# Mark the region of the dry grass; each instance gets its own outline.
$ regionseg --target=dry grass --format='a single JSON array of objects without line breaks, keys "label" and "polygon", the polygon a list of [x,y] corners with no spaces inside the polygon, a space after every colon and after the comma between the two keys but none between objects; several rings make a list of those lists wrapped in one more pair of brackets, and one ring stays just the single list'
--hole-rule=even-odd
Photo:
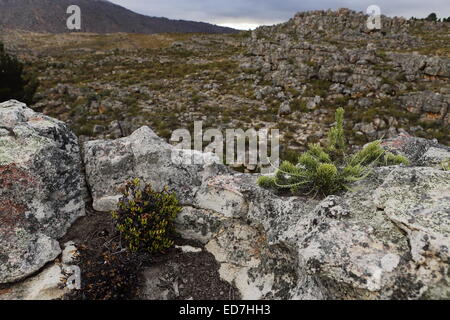
[{"label": "dry grass", "polygon": [[24,31],[15,31],[9,30],[2,34],[1,38],[5,43],[10,44],[21,51],[30,51],[42,53],[51,53],[56,51],[60,52],[64,50],[75,50],[79,51],[86,50],[112,50],[117,49],[124,50],[155,49],[169,47],[173,42],[178,41],[187,40],[196,35],[196,34],[134,34],[119,33],[109,34],[81,33],[52,34],[44,33],[36,33]]}]

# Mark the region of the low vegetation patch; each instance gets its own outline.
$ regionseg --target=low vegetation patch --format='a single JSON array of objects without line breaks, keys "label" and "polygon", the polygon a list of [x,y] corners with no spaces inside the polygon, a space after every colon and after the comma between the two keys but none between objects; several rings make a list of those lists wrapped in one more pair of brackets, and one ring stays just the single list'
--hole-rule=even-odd
[{"label": "low vegetation patch", "polygon": [[123,239],[125,240],[130,251],[134,252],[141,251],[152,253],[160,253],[174,245],[173,237],[174,235],[174,221],[181,208],[175,194],[168,192],[166,187],[162,192],[157,192],[152,189],[150,185],[142,186],[140,180],[137,178],[126,183],[123,190],[123,195],[118,204],[118,210],[112,213],[113,218],[116,222],[116,227],[121,233]]},{"label": "low vegetation patch", "polygon": [[308,151],[299,156],[296,164],[285,160],[277,170],[274,176],[261,176],[258,181],[259,185],[266,188],[287,189],[294,193],[312,194],[315,196],[319,194],[324,196],[337,193],[337,192],[350,189],[349,184],[363,179],[369,175],[373,167],[386,165],[409,164],[408,160],[402,156],[393,154],[384,150],[380,141],[375,141],[367,145],[360,151],[352,155],[347,154],[346,140],[344,134],[344,108],[339,108],[336,112],[336,125],[329,131],[327,147],[323,147],[318,144],[308,144]]},{"label": "low vegetation patch", "polygon": [[5,101],[10,99],[14,99],[29,104],[33,102],[34,95],[38,86],[38,82],[35,76],[31,73],[25,72],[23,63],[18,60],[15,56],[11,55],[5,50],[4,46],[0,41],[0,101]]}]

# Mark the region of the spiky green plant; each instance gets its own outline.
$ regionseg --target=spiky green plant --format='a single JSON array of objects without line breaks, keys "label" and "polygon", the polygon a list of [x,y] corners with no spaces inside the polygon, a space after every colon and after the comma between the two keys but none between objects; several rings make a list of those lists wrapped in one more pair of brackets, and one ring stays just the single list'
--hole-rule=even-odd
[{"label": "spiky green plant", "polygon": [[338,108],[335,114],[336,126],[332,127],[329,132],[328,137],[328,143],[327,147],[328,151],[337,153],[341,156],[343,156],[345,152],[346,146],[344,128],[344,114],[345,112],[343,108]]},{"label": "spiky green plant", "polygon": [[361,180],[368,176],[374,166],[402,164],[408,165],[409,161],[405,157],[386,152],[381,145],[381,141],[375,141],[367,145],[361,150],[353,155],[347,156],[345,151],[347,151],[344,131],[344,108],[339,108],[336,112],[336,124],[330,131],[328,137],[328,142],[325,149],[318,144],[309,144],[307,151],[299,156],[296,165],[288,161],[284,161],[277,170],[274,176],[261,176],[258,180],[258,184],[262,187],[266,188],[287,189],[294,193],[300,192],[315,195],[320,194],[325,195],[334,194],[342,190],[349,189],[349,185],[354,182]]},{"label": "spiky green plant", "polygon": [[136,179],[126,182],[123,192],[123,195],[118,204],[118,210],[112,212],[113,219],[115,220],[117,228],[131,251],[161,252],[174,245],[172,238],[174,230],[174,221],[181,208],[175,194],[168,192],[166,187],[162,192],[157,192],[152,189],[150,185],[141,186],[140,179]]}]

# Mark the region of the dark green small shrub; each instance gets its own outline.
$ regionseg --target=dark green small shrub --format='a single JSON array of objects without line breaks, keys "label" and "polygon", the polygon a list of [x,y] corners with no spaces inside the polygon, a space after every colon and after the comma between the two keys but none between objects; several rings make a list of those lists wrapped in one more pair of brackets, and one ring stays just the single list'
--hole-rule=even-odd
[{"label": "dark green small shrub", "polygon": [[436,13],[432,13],[428,15],[425,19],[427,21],[432,21],[436,22],[438,19]]},{"label": "dark green small shrub", "polygon": [[291,105],[292,111],[309,112],[313,111],[307,108],[307,102],[300,98],[295,98],[291,103]]},{"label": "dark green small shrub", "polygon": [[380,141],[376,141],[369,144],[361,150],[353,155],[348,156],[344,132],[344,109],[340,108],[336,110],[336,126],[331,129],[328,136],[328,143],[325,149],[318,144],[309,144],[308,151],[299,156],[296,165],[288,161],[284,161],[273,176],[261,176],[258,180],[259,185],[266,188],[284,189],[288,189],[293,193],[301,192],[308,194],[314,193],[314,195],[320,194],[325,195],[329,195],[349,188],[349,184],[363,179],[369,175],[373,167],[379,165],[407,164],[410,162],[406,158],[385,151],[382,147]]},{"label": "dark green small shrub", "polygon": [[166,188],[161,192],[155,192],[149,184],[142,187],[139,179],[135,179],[131,181],[128,181],[124,187],[123,196],[119,201],[118,210],[111,213],[116,222],[116,227],[121,233],[123,238],[127,243],[128,247],[132,252],[141,251],[146,251],[151,253],[162,252],[175,244],[172,239],[174,232],[174,221],[181,210],[179,203],[174,193],[169,193]]},{"label": "dark green small shrub", "polygon": [[0,43],[0,102],[2,102],[11,99],[15,99],[25,103],[30,104],[33,102],[33,98],[38,86],[38,82],[36,78],[30,74],[24,71],[24,65],[15,57],[7,53],[2,43]]},{"label": "dark green small shrub", "polygon": [[193,93],[192,98],[192,103],[196,105],[202,101],[202,97],[197,93],[195,93],[197,92]]}]

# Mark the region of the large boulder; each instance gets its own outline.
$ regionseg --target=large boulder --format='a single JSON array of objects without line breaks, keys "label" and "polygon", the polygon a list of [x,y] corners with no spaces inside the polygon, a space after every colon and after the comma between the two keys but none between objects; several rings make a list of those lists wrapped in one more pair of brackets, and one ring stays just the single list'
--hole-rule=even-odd
[{"label": "large boulder", "polygon": [[0,104],[0,283],[14,282],[30,275],[41,269],[46,263],[55,259],[61,252],[58,241],[77,218],[85,214],[85,184],[81,169],[81,160],[77,138],[64,123],[35,112],[19,101],[12,100]]},{"label": "large boulder", "polygon": [[[326,198],[322,201],[304,199],[297,197],[279,197],[257,187],[254,178],[244,174],[210,177],[197,194],[195,207],[210,210],[221,216],[222,220],[214,219],[222,225],[213,236],[207,228],[210,241],[206,246],[221,264],[220,274],[224,279],[235,283],[244,298],[321,299],[389,299],[450,298],[449,265],[448,253],[450,246],[450,173],[431,167],[387,167],[377,169],[370,178],[355,185],[354,191]],[[196,229],[198,234],[206,229],[194,224],[184,223],[184,229]],[[190,236],[197,234],[191,231]]]},{"label": "large boulder", "polygon": [[[321,281],[326,289],[326,294],[331,298],[408,299],[430,298],[435,299],[450,297],[449,260],[448,254],[450,246],[450,172],[427,167],[388,167],[377,170],[372,177],[354,186],[355,191],[344,194],[336,206],[342,207],[343,202],[348,210],[345,216],[334,218],[321,214],[322,210],[317,210],[304,238],[300,241],[298,250],[300,262],[308,273]],[[303,227],[297,230],[305,232]]]},{"label": "large boulder", "polygon": [[[115,140],[97,140],[84,143],[84,156],[87,180],[93,199],[93,208],[98,211],[107,211],[114,210],[120,197],[120,188],[128,179],[136,177],[147,183],[151,183],[155,189],[160,190],[166,186],[177,193],[182,203],[187,204],[191,203],[197,190],[201,185],[204,178],[221,170],[226,170],[223,166],[214,165],[215,160],[212,154],[206,154],[189,150],[177,150],[160,138],[148,127],[142,127],[127,137]],[[188,159],[193,164],[184,164]]]},{"label": "large boulder", "polygon": [[76,260],[78,253],[77,249],[72,242],[64,243],[65,247],[61,255],[61,261],[56,261],[45,266],[41,272],[24,280],[7,287],[6,289],[0,290],[0,300],[53,300],[62,298],[72,290],[78,288],[81,283],[81,269],[77,266],[73,264]]},{"label": "large boulder", "polygon": [[450,58],[443,58],[432,56],[428,56],[416,54],[403,53],[389,53],[388,55],[395,65],[401,67],[404,72],[408,75],[419,76],[423,75],[436,76],[446,78],[450,77]]},{"label": "large boulder", "polygon": [[429,140],[412,136],[408,134],[404,133],[390,139],[383,141],[383,147],[396,154],[400,154],[408,158],[413,166],[419,166],[440,167],[443,162],[450,159],[450,147],[439,144],[437,140]]}]

